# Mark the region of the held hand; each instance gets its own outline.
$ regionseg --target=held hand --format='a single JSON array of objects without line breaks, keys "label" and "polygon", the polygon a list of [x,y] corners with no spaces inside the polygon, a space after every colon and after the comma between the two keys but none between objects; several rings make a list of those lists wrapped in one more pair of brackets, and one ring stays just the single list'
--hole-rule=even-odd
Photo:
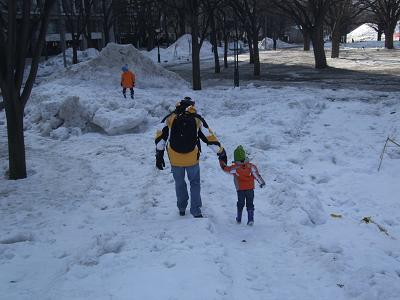
[{"label": "held hand", "polygon": [[264,182],[260,184],[260,188],[264,188],[265,186],[265,182]]},{"label": "held hand", "polygon": [[163,169],[165,166],[164,155],[164,151],[162,150],[156,150],[156,166],[159,170],[163,170]]},{"label": "held hand", "polygon": [[223,161],[226,166],[227,164],[227,156],[225,150],[226,149],[221,149],[223,150],[216,155],[218,155],[218,159],[221,161]]}]

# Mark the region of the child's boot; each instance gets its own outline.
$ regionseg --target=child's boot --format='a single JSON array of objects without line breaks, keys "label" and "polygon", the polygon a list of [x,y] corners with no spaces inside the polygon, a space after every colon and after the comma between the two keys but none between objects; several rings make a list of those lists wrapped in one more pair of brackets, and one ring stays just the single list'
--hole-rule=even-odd
[{"label": "child's boot", "polygon": [[237,215],[236,219],[237,223],[241,223],[242,215],[242,210],[244,209],[237,208]]},{"label": "child's boot", "polygon": [[254,223],[254,210],[248,210],[248,220],[247,225],[252,226]]}]

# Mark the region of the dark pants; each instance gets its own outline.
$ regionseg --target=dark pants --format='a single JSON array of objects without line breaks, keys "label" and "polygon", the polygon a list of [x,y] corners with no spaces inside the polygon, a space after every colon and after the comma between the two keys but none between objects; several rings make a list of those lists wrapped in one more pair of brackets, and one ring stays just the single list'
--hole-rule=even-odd
[{"label": "dark pants", "polygon": [[[132,88],[130,88],[131,97],[133,100],[134,94],[134,89]],[[123,88],[123,94],[126,99],[126,89],[128,88]]]},{"label": "dark pants", "polygon": [[245,205],[246,205],[248,211],[253,211],[254,209],[254,202],[253,204],[254,198],[254,190],[252,189],[250,190],[241,190],[237,191],[238,200],[237,202],[237,206],[238,210],[242,211]]}]

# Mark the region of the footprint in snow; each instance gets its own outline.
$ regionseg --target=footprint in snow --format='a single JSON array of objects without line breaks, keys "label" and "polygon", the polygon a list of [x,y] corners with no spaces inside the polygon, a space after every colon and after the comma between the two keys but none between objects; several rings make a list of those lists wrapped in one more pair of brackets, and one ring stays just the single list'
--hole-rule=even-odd
[{"label": "footprint in snow", "polygon": [[171,268],[175,267],[176,265],[176,263],[166,261],[166,262],[163,263],[165,267],[170,269]]}]

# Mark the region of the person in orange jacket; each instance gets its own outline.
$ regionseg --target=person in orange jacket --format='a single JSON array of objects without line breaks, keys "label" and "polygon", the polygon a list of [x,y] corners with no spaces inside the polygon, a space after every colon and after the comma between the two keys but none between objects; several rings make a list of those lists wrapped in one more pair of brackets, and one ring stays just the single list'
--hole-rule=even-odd
[{"label": "person in orange jacket", "polygon": [[261,188],[265,187],[265,182],[259,173],[257,167],[253,164],[248,161],[245,151],[241,145],[235,149],[234,154],[234,162],[231,166],[227,166],[224,161],[220,160],[220,165],[223,170],[228,173],[234,175],[234,181],[237,191],[237,195],[238,199],[237,204],[237,215],[236,219],[237,223],[241,223],[243,209],[246,203],[248,215],[248,220],[247,225],[252,226],[254,223],[254,190],[255,186],[254,181],[255,180],[259,183]]},{"label": "person in orange jacket", "polygon": [[129,70],[127,65],[124,65],[122,68],[121,81],[121,86],[123,89],[123,95],[125,99],[126,97],[126,89],[130,88],[131,98],[134,99],[134,95],[135,79],[135,75],[133,72]]}]

